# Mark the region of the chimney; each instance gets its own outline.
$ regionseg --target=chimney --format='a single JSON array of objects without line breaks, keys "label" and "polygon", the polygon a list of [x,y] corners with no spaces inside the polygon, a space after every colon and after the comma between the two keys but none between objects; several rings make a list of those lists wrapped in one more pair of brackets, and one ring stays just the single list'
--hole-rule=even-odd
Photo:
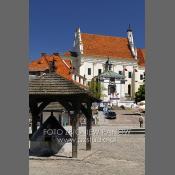
[{"label": "chimney", "polygon": [[59,53],[53,53],[53,55],[58,56],[59,56]]},{"label": "chimney", "polygon": [[51,61],[49,61],[49,72],[55,72],[56,65],[55,64],[55,60],[54,59]]}]

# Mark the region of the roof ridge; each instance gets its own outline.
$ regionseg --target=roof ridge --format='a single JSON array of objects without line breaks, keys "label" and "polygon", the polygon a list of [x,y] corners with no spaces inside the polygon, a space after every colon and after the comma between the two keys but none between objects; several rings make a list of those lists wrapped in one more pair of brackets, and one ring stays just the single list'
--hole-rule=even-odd
[{"label": "roof ridge", "polygon": [[102,37],[107,37],[116,38],[127,39],[127,37],[116,36],[110,35],[100,34],[96,34],[86,33],[82,32],[84,33],[80,33],[83,34],[94,35]]},{"label": "roof ridge", "polygon": [[57,72],[49,72],[51,73],[46,73],[40,76],[38,76],[34,79],[30,80],[32,83],[32,81],[41,80],[42,79],[43,80],[45,78],[52,77],[61,78],[61,80],[65,81],[65,82],[73,84],[79,88],[82,89],[81,87],[77,85],[78,84],[73,81],[74,80],[69,80],[65,78],[65,77],[61,75],[56,73]]}]

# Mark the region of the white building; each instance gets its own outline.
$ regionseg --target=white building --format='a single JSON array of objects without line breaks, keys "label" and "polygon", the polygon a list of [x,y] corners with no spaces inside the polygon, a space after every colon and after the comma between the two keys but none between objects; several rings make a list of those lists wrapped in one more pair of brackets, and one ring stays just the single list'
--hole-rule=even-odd
[{"label": "white building", "polygon": [[73,64],[76,69],[80,75],[84,76],[89,83],[93,77],[97,76],[102,73],[105,69],[105,63],[109,57],[112,64],[111,70],[117,73],[125,76],[125,83],[123,88],[125,99],[129,99],[131,100],[135,97],[135,92],[137,92],[140,85],[143,85],[144,81],[145,73],[145,69],[144,65],[145,57],[144,49],[136,48],[134,44],[134,39],[132,30],[129,25],[126,37],[119,37],[100,35],[95,34],[81,33],[80,28],[76,28],[74,43],[73,47],[74,51],[78,53],[78,57],[73,60]]}]

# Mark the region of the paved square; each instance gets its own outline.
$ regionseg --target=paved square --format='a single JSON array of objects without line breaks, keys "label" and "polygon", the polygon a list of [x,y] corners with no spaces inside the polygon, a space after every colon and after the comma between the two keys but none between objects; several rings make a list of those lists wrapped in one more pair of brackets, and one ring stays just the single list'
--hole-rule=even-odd
[{"label": "paved square", "polygon": [[[116,142],[112,143],[106,143],[102,142],[98,143],[92,143],[92,150],[93,154],[90,154],[82,160],[71,160],[67,159],[61,160],[29,160],[29,174],[32,175],[82,175],[82,174],[87,175],[136,175],[134,174],[141,175],[145,174],[144,168],[145,169],[145,134],[140,134],[138,135],[116,135]],[[133,115],[132,111],[128,111],[124,110],[125,111],[116,111],[119,115],[116,120],[107,120],[102,117],[104,117],[101,113],[99,124],[100,125],[93,128],[108,129],[112,130],[117,128],[126,127],[139,127],[138,120],[138,116]],[[85,149],[85,143],[81,143],[78,148],[81,150]]]}]

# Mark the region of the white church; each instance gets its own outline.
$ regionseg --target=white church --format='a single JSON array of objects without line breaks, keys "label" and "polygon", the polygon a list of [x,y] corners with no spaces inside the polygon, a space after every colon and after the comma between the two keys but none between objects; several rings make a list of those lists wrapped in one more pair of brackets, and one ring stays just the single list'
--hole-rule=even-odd
[{"label": "white church", "polygon": [[[134,43],[134,39],[132,30],[129,25],[128,31],[127,29],[126,37],[122,37],[110,36],[94,34],[82,33],[79,27],[76,29],[73,47],[74,52],[78,53],[78,56],[72,59],[72,63],[75,68],[80,75],[86,78],[88,85],[94,77],[100,77],[103,89],[102,90],[102,100],[117,105],[115,104],[121,105],[125,103],[131,104],[139,87],[144,84],[145,74],[145,49],[137,48]],[[109,67],[106,66],[108,62]]]}]

